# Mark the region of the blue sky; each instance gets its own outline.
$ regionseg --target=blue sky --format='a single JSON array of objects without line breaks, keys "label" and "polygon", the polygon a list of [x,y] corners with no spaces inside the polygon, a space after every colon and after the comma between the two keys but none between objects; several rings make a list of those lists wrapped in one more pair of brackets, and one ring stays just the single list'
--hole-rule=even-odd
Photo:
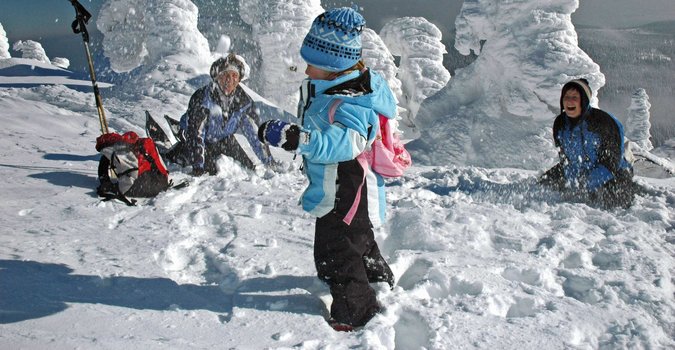
[{"label": "blue sky", "polygon": [[[75,17],[75,11],[69,0],[0,0],[0,21],[8,35],[10,46],[16,41],[29,39],[41,42],[49,57],[65,57],[71,60],[72,68],[85,60],[81,36],[73,34],[70,26]],[[618,27],[639,25],[662,20],[675,20],[675,0],[580,0],[580,7],[573,16],[574,23],[578,25],[593,25],[603,27]],[[462,0],[388,0],[386,9],[381,8],[382,0],[364,0],[356,2],[365,9],[363,13],[371,28],[377,30],[389,19],[405,16],[423,16],[440,27],[444,34],[454,25],[454,19],[461,6]],[[92,13],[93,17],[88,27],[92,35],[96,35],[95,20],[103,0],[80,0],[80,3]],[[349,5],[352,1],[341,0],[321,1],[324,7]],[[215,0],[198,0],[202,2]]]}]

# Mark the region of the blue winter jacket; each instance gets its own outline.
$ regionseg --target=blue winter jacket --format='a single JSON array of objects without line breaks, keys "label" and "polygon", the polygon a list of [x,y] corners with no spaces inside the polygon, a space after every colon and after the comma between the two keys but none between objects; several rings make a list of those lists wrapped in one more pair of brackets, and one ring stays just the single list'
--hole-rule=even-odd
[{"label": "blue winter jacket", "polygon": [[217,143],[239,131],[245,136],[256,155],[264,165],[272,162],[272,157],[267,148],[257,139],[257,129],[260,123],[259,117],[255,110],[252,100],[241,87],[237,86],[231,97],[231,103],[227,106],[223,106],[220,99],[220,91],[216,83],[212,82],[196,91],[191,97],[187,112],[181,117],[180,124],[181,133],[187,144],[187,157],[195,168],[203,168],[205,163],[205,151],[207,144]]},{"label": "blue winter jacket", "polygon": [[[359,185],[363,185],[361,195],[359,211],[366,212],[371,224],[376,227],[384,222],[385,208],[384,182],[382,177],[368,169],[363,169],[355,159],[373,141],[379,125],[378,112],[390,118],[395,117],[396,107],[395,99],[385,80],[378,73],[368,70],[364,72],[356,71],[331,81],[321,80],[306,80],[303,84],[299,109],[303,128],[306,133],[302,138],[297,152],[303,156],[304,171],[310,182],[302,196],[301,201],[304,210],[320,218],[332,211],[343,216],[355,201]],[[329,122],[329,109],[336,98],[343,101],[336,110],[333,124]]]}]

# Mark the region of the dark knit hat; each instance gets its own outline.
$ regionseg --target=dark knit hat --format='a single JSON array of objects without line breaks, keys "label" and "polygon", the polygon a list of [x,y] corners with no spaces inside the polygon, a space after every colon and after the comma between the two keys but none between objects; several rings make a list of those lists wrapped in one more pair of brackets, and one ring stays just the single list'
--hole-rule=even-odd
[{"label": "dark knit hat", "polygon": [[563,98],[565,94],[568,90],[573,89],[579,92],[581,97],[581,101],[582,115],[590,108],[590,101],[592,97],[592,92],[589,86],[588,80],[584,78],[574,80],[570,81],[563,86],[560,99],[561,114],[564,110],[564,103]]},{"label": "dark knit hat", "polygon": [[343,8],[331,9],[316,17],[308,33],[304,39],[300,52],[301,56],[308,64],[327,71],[338,72],[351,68],[361,59],[362,44],[360,34],[365,24],[365,19],[352,8],[344,7]]}]

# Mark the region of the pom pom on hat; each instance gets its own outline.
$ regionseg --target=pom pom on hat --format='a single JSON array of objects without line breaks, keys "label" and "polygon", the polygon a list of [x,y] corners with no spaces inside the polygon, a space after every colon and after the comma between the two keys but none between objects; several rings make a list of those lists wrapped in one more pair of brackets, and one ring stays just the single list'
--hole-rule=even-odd
[{"label": "pom pom on hat", "polygon": [[365,24],[365,19],[356,10],[346,7],[331,9],[316,17],[308,33],[304,39],[300,52],[301,56],[308,64],[327,71],[336,72],[342,71],[355,65],[361,58],[362,44],[360,34]]}]

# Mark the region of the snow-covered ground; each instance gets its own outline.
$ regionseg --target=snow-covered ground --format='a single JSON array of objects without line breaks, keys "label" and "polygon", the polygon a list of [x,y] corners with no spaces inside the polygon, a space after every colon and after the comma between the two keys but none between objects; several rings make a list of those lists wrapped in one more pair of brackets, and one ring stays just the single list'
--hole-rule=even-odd
[{"label": "snow-covered ground", "polygon": [[[99,127],[92,95],[57,86],[0,89],[0,150],[1,194],[0,225],[0,349],[84,348],[137,349],[181,348],[416,349],[497,348],[504,349],[667,348],[675,346],[675,179],[636,179],[646,190],[629,210],[604,211],[581,204],[564,202],[534,186],[535,171],[446,166],[413,167],[409,174],[388,184],[389,222],[376,236],[397,277],[395,290],[375,286],[385,311],[356,333],[336,333],[324,321],[329,293],[316,277],[312,259],[314,221],[296,203],[305,183],[295,164],[286,173],[249,172],[223,157],[219,176],[192,178],[172,167],[174,181],[188,180],[189,187],[166,192],[133,208],[119,202],[102,202],[95,196],[97,158],[94,143]],[[112,127],[134,124],[122,101],[104,99]],[[136,109],[162,104],[146,99],[125,102]]]},{"label": "snow-covered ground", "polygon": [[[595,75],[598,89],[601,75],[593,61],[576,47],[576,34],[567,16],[579,5],[573,0],[497,2],[466,0],[464,34],[476,33],[475,44],[490,33],[476,64],[463,70],[420,111],[430,146],[410,147],[415,164],[403,178],[388,181],[388,223],[375,235],[396,276],[396,286],[374,285],[385,310],[360,330],[350,333],[337,333],[324,322],[331,299],[327,287],[316,278],[312,255],[314,220],[296,204],[306,181],[290,154],[274,149],[274,155],[285,163],[284,172],[244,170],[228,158],[221,159],[219,175],[193,178],[181,168],[170,166],[173,182],[188,181],[189,187],[170,190],[131,208],[118,201],[103,202],[95,194],[98,157],[94,147],[100,128],[90,82],[49,63],[17,58],[0,59],[0,194],[0,349],[92,348],[125,349],[637,349],[675,348],[675,178],[658,169],[645,169],[644,175],[660,172],[659,178],[637,176],[636,181],[644,188],[631,208],[608,211],[566,201],[536,186],[536,176],[556,159],[547,118],[555,115],[561,74]],[[108,14],[97,18],[105,25],[108,57],[121,73],[113,88],[103,90],[103,102],[111,130],[143,133],[144,111],[177,118],[185,111],[191,93],[204,81],[209,62],[197,60],[212,55],[196,26],[196,7],[188,0],[173,0],[163,5],[139,0],[107,1]],[[526,34],[502,66],[492,59],[512,28]],[[551,45],[529,46],[529,37],[565,44],[552,61],[545,58]],[[675,159],[675,138],[652,152],[659,160]],[[260,95],[256,100],[277,102],[289,96]],[[261,107],[267,119],[284,111]],[[560,61],[582,59],[572,71]],[[490,23],[499,25],[496,32],[482,32]],[[542,65],[528,65],[532,57],[544,59]],[[528,149],[516,146],[532,139]],[[154,21],[146,27],[138,17]],[[144,40],[131,41],[129,32]]]}]

